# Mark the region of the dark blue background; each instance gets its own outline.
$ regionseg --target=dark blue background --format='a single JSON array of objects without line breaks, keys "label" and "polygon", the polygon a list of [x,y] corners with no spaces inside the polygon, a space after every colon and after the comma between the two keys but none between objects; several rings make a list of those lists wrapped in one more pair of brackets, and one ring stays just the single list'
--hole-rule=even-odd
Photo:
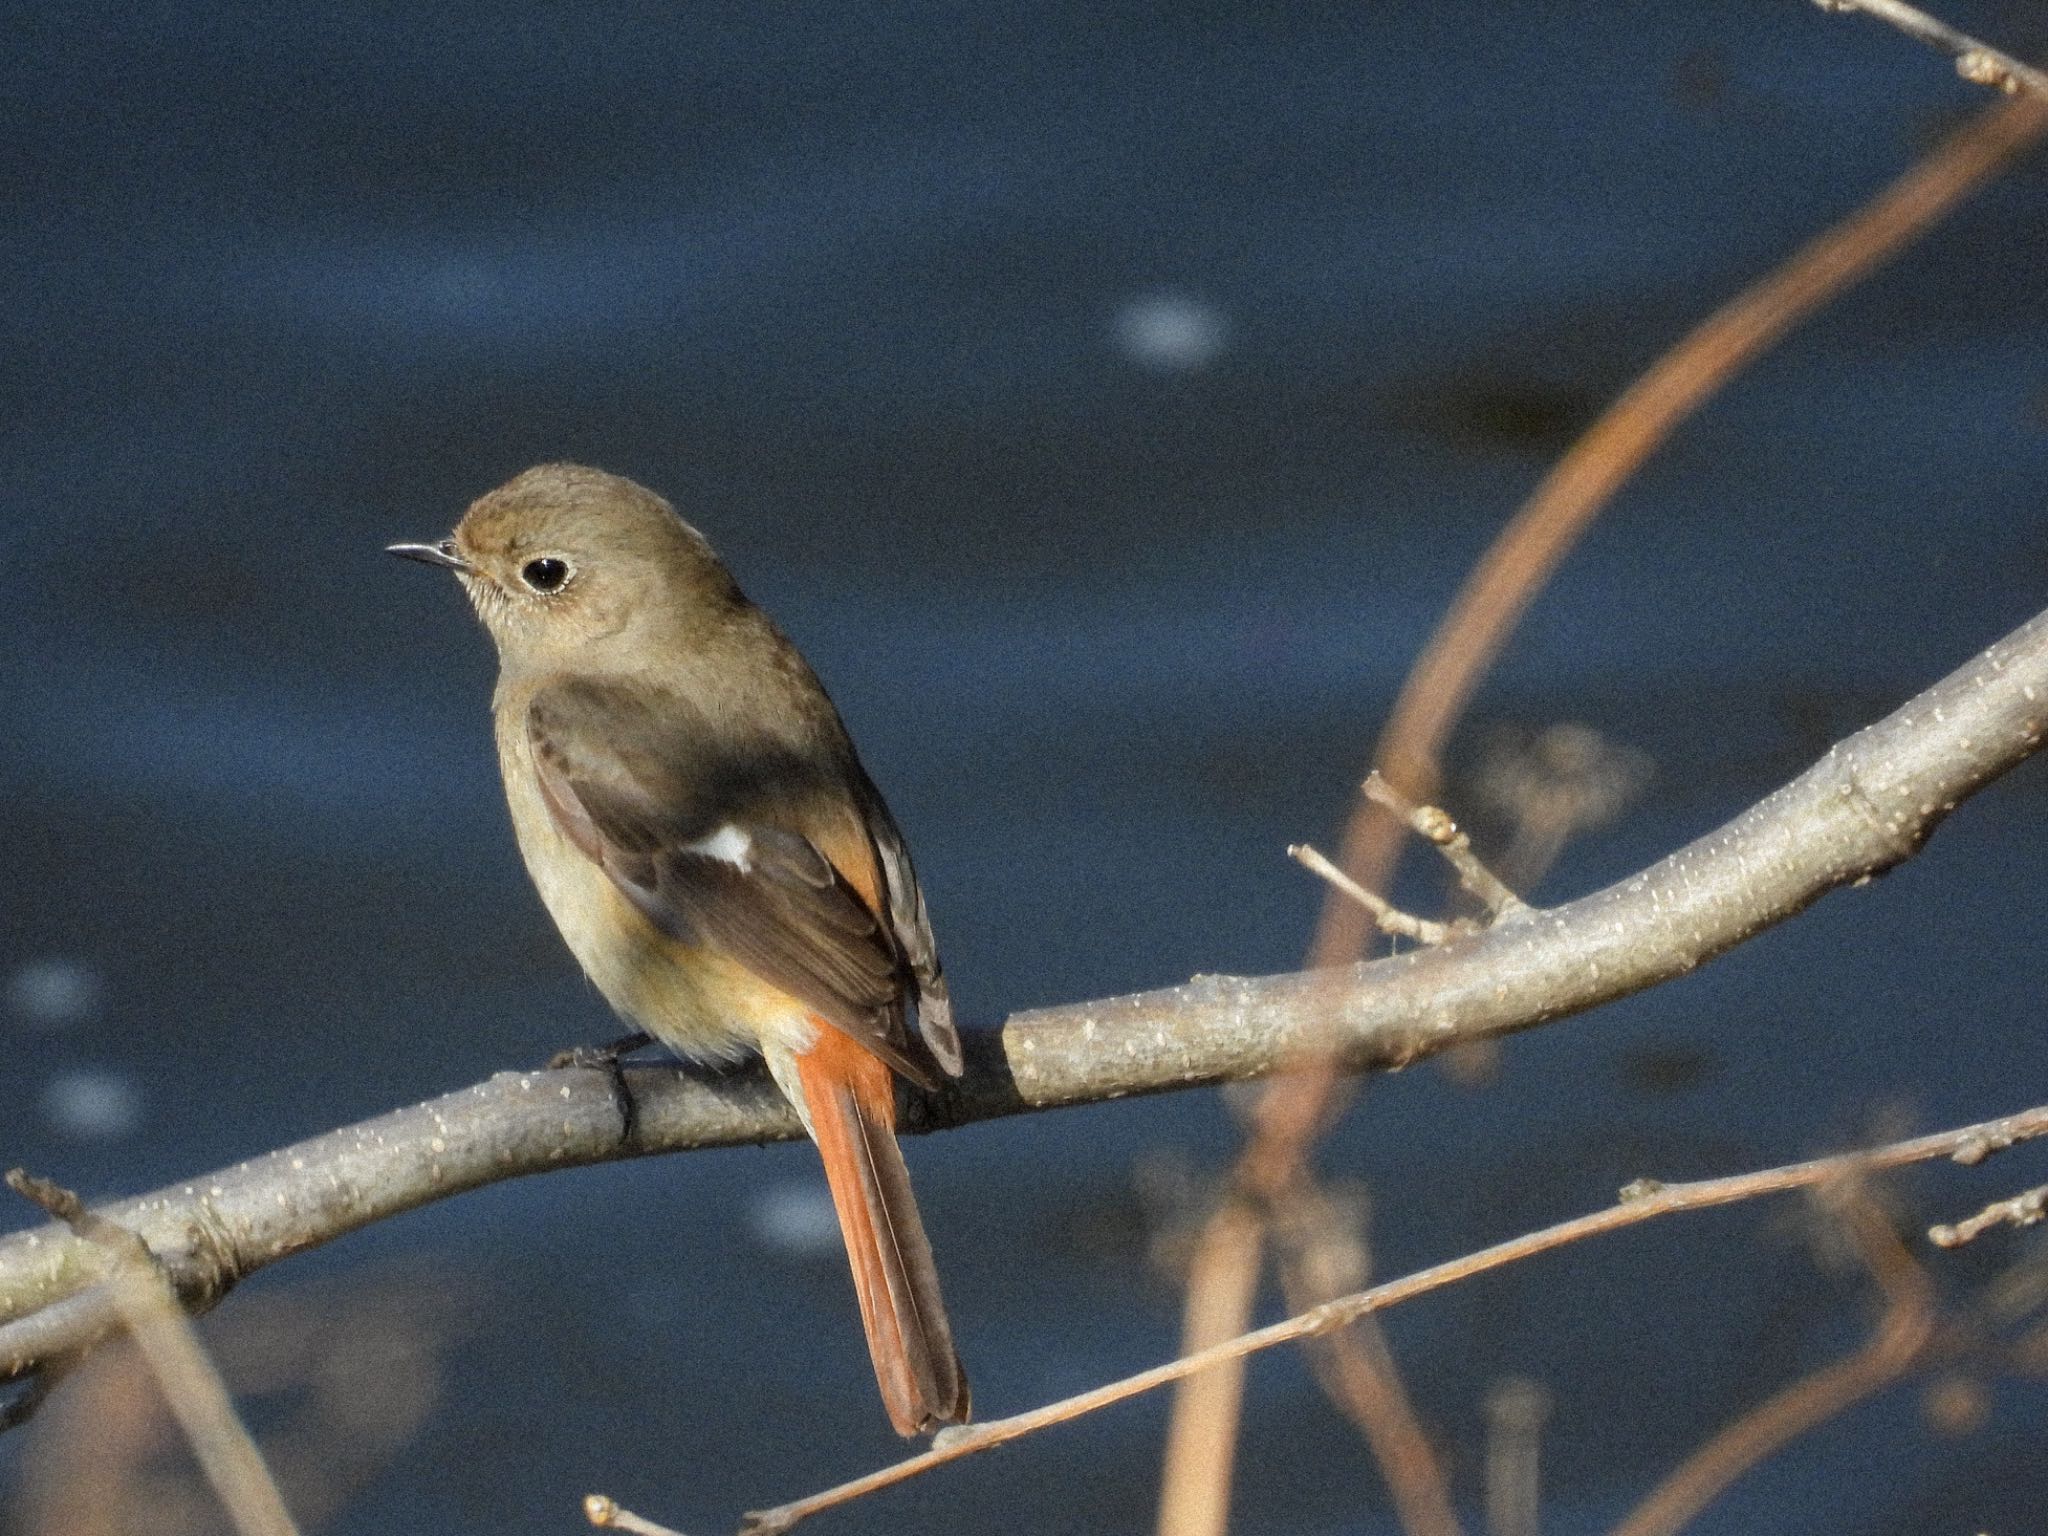
[{"label": "dark blue background", "polygon": [[[15,9],[0,50],[0,442],[5,442],[4,797],[0,1158],[99,1192],[147,1189],[611,1032],[526,886],[507,832],[488,737],[489,649],[454,592],[380,546],[444,533],[468,500],[532,461],[569,456],[636,476],[678,500],[823,673],[914,843],[966,1017],[1299,960],[1321,892],[1282,848],[1334,838],[1393,690],[1467,566],[1576,430],[1691,323],[1882,184],[1986,97],[1893,31],[1798,2],[1657,5],[465,7]],[[1477,705],[1475,727],[1581,720],[1653,758],[1658,775],[1628,819],[1575,845],[1538,898],[1587,891],[1708,829],[2040,607],[2048,582],[2045,165],[2035,156],[1741,379],[1636,479],[1542,598]],[[443,1328],[441,1403],[332,1530],[562,1531],[591,1487],[694,1530],[891,1458],[837,1254],[762,1223],[819,1211],[811,1154],[784,1147],[570,1173],[465,1196],[278,1268],[250,1291],[426,1270],[463,1321]],[[2043,777],[2032,767],[1964,809],[1916,863],[1655,994],[1514,1042],[1493,1085],[1466,1090],[1429,1068],[1372,1087],[1326,1164],[1372,1186],[1378,1270],[1388,1275],[1604,1202],[1627,1177],[1741,1170],[1891,1129],[1976,1119],[2040,1100]],[[1389,1324],[1475,1524],[1483,1394],[1509,1372],[1549,1386],[1546,1529],[1596,1530],[1733,1413],[1862,1336],[1853,1282],[1819,1273],[1784,1206],[1657,1226],[1416,1305]],[[1138,1165],[1221,1166],[1234,1134],[1212,1095],[975,1128],[910,1148],[982,1413],[1001,1415],[1170,1356],[1178,1298],[1147,1263]],[[1855,1412],[1738,1486],[1700,1531],[2020,1529],[2045,1499],[2040,1383],[1999,1388],[1989,1426],[1959,1439],[1929,1429],[1912,1390]],[[1133,1530],[1150,1522],[1162,1405],[1155,1400],[1067,1428],[832,1518],[832,1529]],[[1392,1530],[1374,1473],[1291,1356],[1254,1366],[1238,1505],[1245,1532]],[[1918,1180],[1926,1217],[1951,1217],[2042,1177],[2039,1158]],[[2021,51],[2044,40],[2037,8],[1983,4],[1946,11]],[[1996,1236],[1983,1256],[1929,1261],[1960,1289],[2024,1249]]]}]

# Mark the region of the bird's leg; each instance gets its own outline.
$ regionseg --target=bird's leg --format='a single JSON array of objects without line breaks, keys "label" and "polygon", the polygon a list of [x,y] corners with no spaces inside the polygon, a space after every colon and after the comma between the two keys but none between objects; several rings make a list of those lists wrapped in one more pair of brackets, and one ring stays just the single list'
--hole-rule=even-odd
[{"label": "bird's leg", "polygon": [[546,1062],[545,1070],[577,1068],[597,1070],[617,1070],[621,1058],[654,1044],[652,1036],[643,1031],[636,1031],[602,1045],[579,1044],[558,1052]]}]

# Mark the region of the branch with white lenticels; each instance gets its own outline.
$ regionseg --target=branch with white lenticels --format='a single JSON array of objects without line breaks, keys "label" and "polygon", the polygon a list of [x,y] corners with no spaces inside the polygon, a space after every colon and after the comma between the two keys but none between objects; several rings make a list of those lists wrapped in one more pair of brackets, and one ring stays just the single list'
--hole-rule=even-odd
[{"label": "branch with white lenticels", "polygon": [[[1889,716],[1841,741],[1810,769],[1716,831],[1604,890],[1558,907],[1515,911],[1481,932],[1423,951],[1325,971],[1250,978],[1204,977],[1164,990],[1016,1013],[999,1028],[966,1032],[966,1072],[946,1093],[912,1101],[902,1129],[929,1132],[1013,1114],[1268,1076],[1319,1050],[1353,1073],[1393,1069],[1450,1047],[1555,1021],[1686,973],[1843,886],[1861,884],[1910,856],[1962,800],[2036,751],[2048,726],[2048,614],[2037,616]],[[204,1311],[249,1272],[397,1213],[502,1179],[630,1157],[799,1136],[794,1112],[761,1072],[708,1076],[655,1066],[624,1069],[635,1113],[627,1120],[608,1071],[576,1068],[512,1073],[150,1194],[101,1206],[96,1214],[141,1237],[187,1308]],[[77,1354],[116,1324],[96,1251],[59,1225],[0,1237],[0,1381],[21,1379]]]}]

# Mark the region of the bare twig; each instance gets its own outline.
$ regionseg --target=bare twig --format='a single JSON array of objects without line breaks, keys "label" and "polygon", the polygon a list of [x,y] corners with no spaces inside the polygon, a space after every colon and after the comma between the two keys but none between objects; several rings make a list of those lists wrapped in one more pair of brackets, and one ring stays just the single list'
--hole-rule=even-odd
[{"label": "bare twig", "polygon": [[1714,1179],[1668,1184],[1638,1180],[1619,1203],[1332,1301],[1290,1318],[1139,1373],[1027,1412],[949,1431],[931,1449],[822,1492],[766,1510],[749,1513],[742,1529],[746,1536],[774,1536],[812,1516],[953,1462],[1270,1348],[1324,1336],[1361,1318],[1492,1270],[1660,1216],[1712,1208],[1945,1157],[1958,1157],[1981,1145],[2007,1145],[2048,1135],[2048,1104],[1993,1121],[1796,1164]]},{"label": "bare twig", "polygon": [[1453,869],[1462,887],[1496,920],[1512,918],[1528,911],[1527,904],[1494,875],[1473,852],[1469,838],[1441,807],[1413,803],[1375,768],[1360,785],[1366,800],[1391,812],[1432,845]]},{"label": "bare twig", "polygon": [[2048,1184],[2005,1199],[1990,1203],[1975,1215],[1955,1224],[1939,1224],[1928,1229],[1929,1240],[1944,1248],[1957,1247],[1968,1243],[1993,1226],[2004,1224],[2020,1227],[2034,1226],[2048,1216]]},{"label": "bare twig", "polygon": [[1878,1208],[1854,1187],[1858,1172],[1842,1175],[1839,1204],[1841,1223],[1887,1299],[1879,1327],[1866,1347],[1788,1386],[1714,1436],[1687,1460],[1613,1531],[1613,1536],[1674,1536],[1741,1475],[1800,1436],[1898,1379],[1919,1357],[1933,1333],[1934,1315],[1932,1283],[1899,1242]]},{"label": "bare twig", "polygon": [[585,1497],[583,1505],[585,1515],[592,1526],[626,1531],[632,1536],[683,1536],[680,1532],[648,1520],[619,1505],[606,1494],[590,1494]]},{"label": "bare twig", "polygon": [[[1327,1396],[1358,1427],[1382,1473],[1402,1529],[1410,1536],[1461,1536],[1444,1466],[1420,1420],[1377,1320],[1367,1316],[1319,1341],[1310,1356]],[[1184,1388],[1169,1427],[1169,1453],[1163,1469],[1159,1527],[1162,1536],[1221,1532],[1227,1510],[1220,1494],[1231,1474],[1242,1377],[1216,1371]],[[1313,1218],[1328,1206],[1295,1159],[1271,1162],[1248,1156],[1244,1164],[1285,1236],[1279,1268],[1289,1303],[1299,1311],[1354,1287],[1363,1280],[1363,1249],[1358,1245],[1357,1274],[1340,1277],[1330,1223]],[[1468,838],[1440,807],[1412,805],[1375,770],[1361,786],[1367,800],[1387,810],[1439,850],[1463,886],[1495,922],[1525,915],[1529,908],[1476,857]],[[1473,923],[1436,924],[1396,912],[1313,851],[1303,862],[1374,912],[1383,933],[1404,932],[1430,943],[1473,930]],[[1207,1276],[1191,1271],[1190,1298],[1202,1297],[1206,1311],[1189,1315],[1188,1349],[1228,1336],[1246,1325],[1249,1297],[1242,1286],[1223,1297],[1197,1289]],[[1256,1228],[1249,1233],[1208,1232],[1204,1244],[1232,1240],[1244,1249],[1233,1261],[1257,1270]],[[1275,1139],[1289,1146],[1305,1146],[1313,1133],[1299,1128]],[[1197,1390],[1211,1394],[1206,1408]]]},{"label": "bare twig", "polygon": [[[1715,832],[1601,893],[1443,945],[1344,969],[1248,979],[1212,977],[1156,992],[1018,1014],[997,1031],[969,1031],[967,1075],[943,1098],[911,1103],[904,1128],[922,1131],[1031,1110],[1273,1074],[1324,1056],[1352,1073],[1388,1068],[1464,1043],[1535,1026],[1686,973],[1839,886],[1857,884],[1911,856],[1959,801],[2036,750],[2048,721],[2048,613],[2020,628],[1894,714],[1836,745],[1819,764]],[[788,1104],[761,1073],[707,1077],[628,1068],[640,1115],[627,1138],[608,1074],[592,1071],[503,1074],[483,1084],[102,1210],[105,1217],[145,1241],[188,1308],[209,1306],[237,1276],[386,1216],[518,1174],[692,1147],[762,1141],[800,1134]],[[89,1245],[49,1227],[0,1238],[0,1381],[88,1344],[113,1321]]]},{"label": "bare twig", "polygon": [[1897,0],[1815,0],[1822,10],[1841,12],[1860,11],[1887,22],[1908,35],[1954,58],[1958,74],[1974,83],[1991,86],[2011,95],[2024,90],[2048,101],[2048,75],[1952,27],[1916,7]]},{"label": "bare twig", "polygon": [[136,1235],[85,1209],[75,1194],[17,1168],[6,1174],[7,1185],[63,1223],[105,1255],[109,1270],[108,1289],[116,1312],[156,1378],[165,1399],[186,1436],[205,1475],[242,1536],[296,1536],[297,1528],[258,1448],[239,1419],[223,1382],[146,1245]]},{"label": "bare twig", "polygon": [[1376,927],[1388,936],[1407,937],[1424,944],[1439,944],[1447,941],[1455,931],[1451,925],[1420,918],[1400,910],[1375,893],[1360,885],[1311,845],[1298,844],[1287,847],[1288,855],[1372,913]]}]

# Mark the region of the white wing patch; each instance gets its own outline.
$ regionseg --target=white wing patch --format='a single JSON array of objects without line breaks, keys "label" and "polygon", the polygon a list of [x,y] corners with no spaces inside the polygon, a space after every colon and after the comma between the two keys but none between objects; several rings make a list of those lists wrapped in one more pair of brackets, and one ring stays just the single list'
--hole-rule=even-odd
[{"label": "white wing patch", "polygon": [[686,851],[732,865],[742,873],[750,873],[752,868],[753,843],[750,834],[740,827],[729,823],[720,827],[710,835],[686,846]]}]

